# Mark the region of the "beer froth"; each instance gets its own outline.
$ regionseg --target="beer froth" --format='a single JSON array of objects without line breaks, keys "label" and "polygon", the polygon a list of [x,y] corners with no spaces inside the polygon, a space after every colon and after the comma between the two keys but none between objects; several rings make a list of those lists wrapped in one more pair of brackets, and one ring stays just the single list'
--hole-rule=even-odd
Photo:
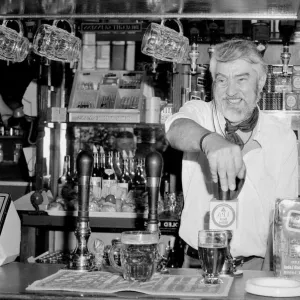
[{"label": "beer froth", "polygon": [[125,236],[122,236],[121,241],[123,244],[127,244],[144,245],[157,244],[159,239],[158,233],[148,233],[142,232],[141,234],[131,235],[129,234]]}]

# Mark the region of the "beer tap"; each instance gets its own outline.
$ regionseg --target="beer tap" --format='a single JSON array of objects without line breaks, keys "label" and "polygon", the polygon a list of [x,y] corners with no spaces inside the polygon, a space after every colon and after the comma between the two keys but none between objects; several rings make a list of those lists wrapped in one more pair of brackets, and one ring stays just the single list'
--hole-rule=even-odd
[{"label": "beer tap", "polygon": [[177,74],[178,73],[177,64],[178,63],[174,62],[172,64],[172,72],[173,74]]},{"label": "beer tap", "polygon": [[158,80],[159,73],[157,72],[158,64],[158,60],[156,58],[152,58],[152,72],[154,75],[154,79],[157,80]]},{"label": "beer tap", "polygon": [[156,71],[158,66],[158,62],[156,58],[152,58],[152,73],[156,74]]},{"label": "beer tap", "polygon": [[295,23],[294,21],[290,21],[284,20],[285,21],[280,21],[279,26],[279,30],[282,37],[283,48],[283,52],[281,54],[281,58],[283,66],[282,72],[284,76],[288,76],[288,67],[291,56],[291,54],[289,51],[289,46],[291,37],[294,32],[295,28]]},{"label": "beer tap", "polygon": [[199,56],[198,45],[197,43],[193,42],[191,46],[191,52],[190,50],[189,55],[191,62],[191,68],[190,70],[191,74],[196,74],[197,66],[197,60]]},{"label": "beer tap", "polygon": [[218,29],[219,29],[218,25],[214,22],[213,22],[209,24],[210,42],[210,46],[208,47],[208,51],[209,57],[210,59],[214,51],[214,46],[216,45],[218,38],[219,34]]},{"label": "beer tap", "polygon": [[271,33],[270,30],[271,30],[269,22],[260,20],[256,22],[253,21],[252,26],[252,39],[255,43],[257,45],[257,49],[261,54],[263,57],[268,45],[270,38]]},{"label": "beer tap", "polygon": [[281,58],[283,67],[282,72],[284,76],[287,76],[288,74],[288,67],[291,55],[291,53],[289,51],[289,45],[283,45],[283,52],[281,54]]},{"label": "beer tap", "polygon": [[76,72],[78,68],[78,61],[72,61],[74,62],[70,62],[70,69],[72,69],[72,72],[75,73],[76,73]]},{"label": "beer tap", "polygon": [[87,246],[89,237],[91,233],[91,230],[89,224],[89,201],[90,183],[90,179],[92,174],[93,162],[93,157],[91,152],[87,151],[81,151],[78,155],[76,161],[76,166],[78,177],[78,209],[77,226],[75,230],[75,234],[77,241],[76,247],[72,253],[68,268],[71,269],[83,271],[88,271],[92,269],[94,264],[94,258],[93,254],[89,251]]},{"label": "beer tap", "polygon": [[188,55],[189,55],[190,59],[190,73],[192,74],[196,74],[197,68],[197,60],[199,56],[198,46],[198,42],[200,34],[200,32],[198,24],[196,22],[192,22],[190,28],[189,27],[190,39],[189,37],[190,43],[190,51]]},{"label": "beer tap", "polygon": [[147,180],[148,202],[149,212],[148,217],[148,221],[147,230],[153,232],[159,231],[158,220],[158,202],[160,186],[161,176],[162,178],[163,160],[162,156],[159,152],[155,151],[148,154],[145,159],[145,168]]}]

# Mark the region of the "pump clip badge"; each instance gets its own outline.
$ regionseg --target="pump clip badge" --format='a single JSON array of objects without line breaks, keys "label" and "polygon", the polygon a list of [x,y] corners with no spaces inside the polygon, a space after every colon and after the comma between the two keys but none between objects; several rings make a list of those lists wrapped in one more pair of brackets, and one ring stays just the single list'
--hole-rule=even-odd
[{"label": "pump clip badge", "polygon": [[238,201],[236,200],[226,201],[214,199],[210,201],[210,229],[214,229],[231,230],[236,229],[237,219],[237,215]]}]

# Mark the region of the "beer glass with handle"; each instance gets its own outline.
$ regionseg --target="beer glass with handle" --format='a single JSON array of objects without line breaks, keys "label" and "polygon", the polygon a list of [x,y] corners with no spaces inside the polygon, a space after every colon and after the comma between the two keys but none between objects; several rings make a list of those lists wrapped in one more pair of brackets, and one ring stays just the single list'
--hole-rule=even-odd
[{"label": "beer glass with handle", "polygon": [[[123,275],[123,279],[130,281],[137,281],[144,282],[150,280],[156,269],[158,258],[159,232],[141,231],[124,231],[121,235],[121,243],[113,245],[109,253],[109,260],[111,265],[115,270],[120,271]],[[115,260],[114,253],[119,247],[120,251],[121,261],[121,266],[118,266]]]},{"label": "beer glass with handle", "polygon": [[200,230],[198,233],[198,250],[199,258],[201,262],[204,273],[204,279],[201,281],[206,285],[211,285],[223,283],[219,276],[224,264],[227,252],[228,241],[227,230]]}]

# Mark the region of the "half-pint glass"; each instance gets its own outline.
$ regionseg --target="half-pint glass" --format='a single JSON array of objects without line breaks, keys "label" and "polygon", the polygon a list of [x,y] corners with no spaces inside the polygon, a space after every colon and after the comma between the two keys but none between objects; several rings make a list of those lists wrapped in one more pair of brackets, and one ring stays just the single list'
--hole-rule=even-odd
[{"label": "half-pint glass", "polygon": [[210,285],[222,283],[219,276],[224,264],[227,252],[228,241],[227,230],[201,230],[198,234],[198,252],[204,274],[203,284]]},{"label": "half-pint glass", "polygon": [[[132,281],[140,281],[142,282],[150,280],[156,269],[158,258],[158,247],[159,235],[157,232],[139,231],[126,231],[121,234],[121,243],[119,244],[113,245],[109,254],[109,258],[111,266],[122,273],[125,280]],[[121,249],[121,267],[116,264],[113,254],[118,247],[122,248]]]}]

